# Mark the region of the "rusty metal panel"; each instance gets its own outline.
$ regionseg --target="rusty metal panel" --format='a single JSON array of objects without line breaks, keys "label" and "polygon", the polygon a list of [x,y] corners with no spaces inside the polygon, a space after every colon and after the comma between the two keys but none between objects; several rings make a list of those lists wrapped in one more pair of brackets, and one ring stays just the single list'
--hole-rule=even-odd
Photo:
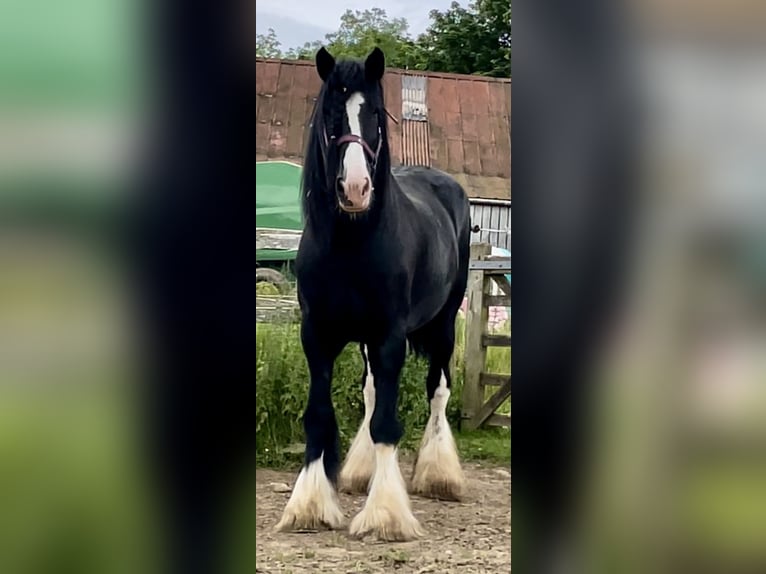
[{"label": "rusty metal panel", "polygon": [[294,66],[292,88],[289,99],[291,103],[287,124],[287,140],[286,151],[288,157],[297,157],[303,155],[304,147],[303,143],[304,139],[304,127],[306,123],[306,116],[311,111],[310,107],[307,111],[307,99],[305,96],[308,90],[310,74],[317,73],[307,66]]},{"label": "rusty metal panel", "polygon": [[[387,70],[383,83],[387,109],[399,120],[399,124],[388,120],[389,142],[393,163],[426,164],[442,169],[468,182],[467,191],[477,197],[509,198],[509,183],[511,168],[510,99],[511,81],[449,74],[426,73],[417,76],[398,70]],[[256,67],[257,158],[287,158],[300,162],[309,130],[310,115],[321,84],[313,62],[257,60]],[[414,109],[424,102],[424,110]]]},{"label": "rusty metal panel", "polygon": [[458,93],[460,105],[464,164],[460,171],[470,175],[481,175],[481,168],[477,116],[479,93],[477,88],[482,88],[482,82],[461,80],[458,84]]},{"label": "rusty metal panel", "polygon": [[443,135],[446,145],[446,164],[442,169],[451,173],[463,173],[464,167],[464,154],[462,142],[463,137],[462,132],[462,122],[458,92],[457,87],[457,81],[453,79],[444,79],[445,110],[443,130]]},{"label": "rusty metal panel", "polygon": [[294,76],[294,66],[284,61],[280,66],[276,92],[274,100],[274,109],[270,124],[269,141],[269,148],[268,155],[271,157],[282,157],[286,156],[287,148],[287,127],[291,103],[291,95]]},{"label": "rusty metal panel", "polygon": [[401,110],[403,120],[426,122],[428,121],[427,92],[427,77],[422,75],[401,74],[402,107]]},{"label": "rusty metal panel", "polygon": [[429,127],[427,122],[407,120],[402,120],[402,163],[406,165],[431,165],[430,156]]},{"label": "rusty metal panel", "polygon": [[497,159],[498,175],[502,177],[510,178],[510,116],[509,112],[511,84],[497,83],[490,84],[489,91],[490,119],[495,145],[495,154]]},{"label": "rusty metal panel", "polygon": [[428,80],[427,92],[428,96],[429,118],[430,156],[432,166],[445,170],[447,169],[447,152],[446,139],[444,131],[446,107],[445,106],[445,79],[430,76]]},{"label": "rusty metal panel", "polygon": [[382,81],[386,109],[399,121],[399,124],[387,118],[387,124],[389,135],[389,146],[392,159],[392,166],[403,163],[402,140],[402,122],[399,111],[401,110],[401,73],[388,70],[385,74]]},{"label": "rusty metal panel", "polygon": [[447,143],[448,171],[451,173],[463,173],[464,158],[464,154],[462,140],[455,138],[448,138],[446,142]]},{"label": "rusty metal panel", "polygon": [[257,151],[268,154],[271,119],[274,113],[275,99],[278,81],[280,65],[278,62],[264,62],[257,71],[256,76],[256,118],[257,122],[256,127],[256,131]]},{"label": "rusty metal panel", "polygon": [[476,115],[479,148],[480,168],[480,174],[487,176],[495,176],[499,175],[499,171],[495,140],[495,136],[492,127],[492,120],[490,116],[489,97],[489,82],[477,83],[475,88],[477,100]]}]

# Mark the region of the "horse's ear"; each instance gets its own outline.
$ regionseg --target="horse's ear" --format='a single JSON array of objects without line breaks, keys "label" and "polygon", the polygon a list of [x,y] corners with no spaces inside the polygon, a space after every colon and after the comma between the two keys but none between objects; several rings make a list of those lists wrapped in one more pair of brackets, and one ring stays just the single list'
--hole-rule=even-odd
[{"label": "horse's ear", "polygon": [[318,73],[322,81],[326,81],[333,70],[335,66],[335,58],[322,46],[317,53],[315,60]]},{"label": "horse's ear", "polygon": [[381,48],[375,47],[365,60],[365,76],[367,81],[374,82],[380,81],[385,71],[385,56]]}]

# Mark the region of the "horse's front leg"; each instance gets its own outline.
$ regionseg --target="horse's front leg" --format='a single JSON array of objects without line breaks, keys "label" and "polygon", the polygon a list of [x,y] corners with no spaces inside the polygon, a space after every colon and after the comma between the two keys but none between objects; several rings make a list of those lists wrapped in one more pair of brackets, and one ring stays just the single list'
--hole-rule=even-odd
[{"label": "horse's front leg", "polygon": [[344,516],[340,508],[335,485],[339,466],[339,445],[338,428],[331,397],[331,381],[334,362],[344,345],[330,336],[331,330],[321,329],[308,321],[303,321],[301,333],[302,346],[307,359],[310,375],[309,397],[303,420],[306,437],[305,460],[281,519],[275,528],[280,531],[315,529],[322,527],[337,529],[343,525]]},{"label": "horse's front leg", "polygon": [[403,334],[399,337],[391,337],[381,345],[368,346],[370,365],[375,388],[375,402],[370,424],[370,433],[374,447],[375,465],[368,496],[363,509],[351,522],[349,533],[355,536],[371,534],[382,540],[393,541],[406,541],[422,536],[423,532],[412,511],[404,480],[397,461],[397,445],[403,433],[397,411],[399,376],[404,362],[406,350],[406,340]]}]

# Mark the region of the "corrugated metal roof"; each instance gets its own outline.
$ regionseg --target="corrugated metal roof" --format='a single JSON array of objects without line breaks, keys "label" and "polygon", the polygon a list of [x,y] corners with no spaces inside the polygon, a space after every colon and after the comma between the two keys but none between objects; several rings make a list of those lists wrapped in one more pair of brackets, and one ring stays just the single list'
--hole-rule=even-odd
[{"label": "corrugated metal roof", "polygon": [[430,154],[429,135],[429,126],[428,122],[405,119],[401,121],[402,127],[402,163],[405,165],[421,165],[432,166]]},{"label": "corrugated metal roof", "polygon": [[[510,199],[511,150],[510,139],[510,112],[511,80],[437,73],[417,74],[426,76],[425,92],[427,121],[406,120],[401,116],[399,123],[389,122],[390,146],[394,163],[431,165],[455,175],[472,197]],[[282,159],[301,160],[315,98],[321,86],[313,62],[258,59],[256,65],[257,160]],[[409,88],[412,76],[408,71],[388,69],[383,81],[387,109],[397,117],[403,109],[403,85]]]},{"label": "corrugated metal roof", "polygon": [[417,121],[428,121],[427,93],[427,77],[422,75],[401,74],[402,88],[402,119]]}]

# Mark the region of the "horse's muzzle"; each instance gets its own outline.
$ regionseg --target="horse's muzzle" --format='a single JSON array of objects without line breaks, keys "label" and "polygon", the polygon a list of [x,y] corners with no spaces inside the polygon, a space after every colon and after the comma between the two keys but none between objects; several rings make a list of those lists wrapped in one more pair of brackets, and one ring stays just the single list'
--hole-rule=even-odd
[{"label": "horse's muzzle", "polygon": [[338,178],[336,181],[336,192],[338,197],[340,209],[350,213],[356,213],[366,211],[370,205],[372,193],[372,184],[368,176],[363,177],[347,178],[346,179]]}]

